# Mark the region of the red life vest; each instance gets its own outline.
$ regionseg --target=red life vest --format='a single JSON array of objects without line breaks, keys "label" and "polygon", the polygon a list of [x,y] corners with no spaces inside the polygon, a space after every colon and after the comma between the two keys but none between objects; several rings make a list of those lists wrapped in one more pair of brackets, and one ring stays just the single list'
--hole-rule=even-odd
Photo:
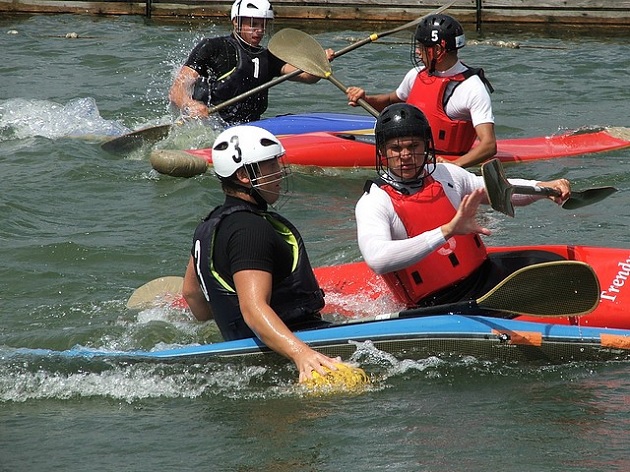
[{"label": "red life vest", "polygon": [[[383,274],[384,279],[391,290],[400,300],[408,305],[416,305],[422,299],[440,290],[448,287],[464,279],[480,267],[487,257],[487,252],[485,246],[477,234],[452,236],[444,245],[413,265],[401,270]],[[423,189],[413,195],[404,195],[389,185],[382,185],[382,189],[387,192],[391,199],[395,210],[406,230],[409,238],[433,229],[449,221],[456,214],[456,210],[445,193],[442,184],[427,176]]]},{"label": "red life vest", "polygon": [[407,102],[423,111],[429,122],[432,132],[436,154],[449,155],[463,155],[470,150],[477,137],[472,121],[450,119],[445,111],[445,107],[450,97],[445,98],[445,92],[448,84],[453,81],[461,83],[479,69],[470,69],[466,73],[462,73],[449,77],[437,77],[429,74],[424,68],[417,76],[410,92]]}]

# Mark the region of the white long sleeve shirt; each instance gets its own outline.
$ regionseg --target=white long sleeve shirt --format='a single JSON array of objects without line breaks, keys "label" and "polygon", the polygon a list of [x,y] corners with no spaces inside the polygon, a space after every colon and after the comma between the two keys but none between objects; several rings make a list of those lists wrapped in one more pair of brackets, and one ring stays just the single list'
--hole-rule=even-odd
[{"label": "white long sleeve shirt", "polygon": [[[364,193],[355,206],[358,242],[362,256],[371,269],[380,274],[402,269],[422,259],[446,243],[440,226],[413,237],[409,238],[401,220],[396,213],[389,195],[374,183],[368,192]],[[483,178],[453,164],[437,164],[432,177],[441,183],[447,196],[455,208],[458,208],[463,197],[476,189],[485,187]],[[522,195],[514,195],[512,200],[515,205],[525,205],[545,197]],[[507,179],[512,185],[536,186],[539,181],[520,179]]]}]

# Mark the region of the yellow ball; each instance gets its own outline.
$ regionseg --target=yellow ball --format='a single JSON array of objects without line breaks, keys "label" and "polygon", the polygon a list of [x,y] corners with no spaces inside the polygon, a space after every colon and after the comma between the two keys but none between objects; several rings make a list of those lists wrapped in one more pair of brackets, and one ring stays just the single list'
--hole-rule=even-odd
[{"label": "yellow ball", "polygon": [[344,391],[356,389],[369,383],[369,378],[363,369],[343,363],[335,363],[336,370],[325,368],[327,374],[323,375],[316,371],[312,371],[312,378],[303,383],[307,388],[331,391]]}]

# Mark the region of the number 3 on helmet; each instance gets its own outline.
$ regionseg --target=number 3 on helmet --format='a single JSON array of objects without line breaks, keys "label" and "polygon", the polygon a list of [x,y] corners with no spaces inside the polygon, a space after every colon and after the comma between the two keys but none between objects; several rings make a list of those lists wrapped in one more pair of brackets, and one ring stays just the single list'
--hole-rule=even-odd
[{"label": "number 3 on helmet", "polygon": [[268,131],[259,127],[246,125],[240,125],[226,129],[216,139],[213,146],[212,156],[215,173],[220,177],[226,178],[231,176],[241,167],[281,157],[285,154],[285,150],[278,138]]}]

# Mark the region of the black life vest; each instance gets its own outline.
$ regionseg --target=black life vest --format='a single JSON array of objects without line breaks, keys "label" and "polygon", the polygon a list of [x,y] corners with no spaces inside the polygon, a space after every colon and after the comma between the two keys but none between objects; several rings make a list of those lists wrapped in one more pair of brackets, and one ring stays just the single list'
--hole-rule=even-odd
[{"label": "black life vest", "polygon": [[[240,44],[236,38],[229,36],[221,38],[225,43],[225,54],[234,54],[236,58],[236,66],[219,77],[213,78],[200,77],[195,85],[193,98],[204,102],[210,106],[218,104],[249,91],[267,82],[271,79],[269,68],[269,51],[263,50],[254,52]],[[268,88],[241,100],[219,111],[220,116],[229,124],[238,124],[259,120],[268,107]]]},{"label": "black life vest", "polygon": [[287,326],[293,330],[311,326],[314,321],[321,321],[318,313],[324,306],[324,295],[318,284],[309,261],[302,238],[296,228],[282,216],[274,212],[256,210],[252,205],[244,204],[216,207],[197,228],[194,236],[193,255],[196,273],[205,296],[211,306],[214,318],[225,340],[231,340],[256,336],[244,321],[240,308],[235,288],[219,275],[214,266],[213,242],[219,224],[227,216],[239,211],[248,211],[258,215],[272,225],[274,229],[292,248],[292,273],[281,281],[274,281],[270,305]]}]

